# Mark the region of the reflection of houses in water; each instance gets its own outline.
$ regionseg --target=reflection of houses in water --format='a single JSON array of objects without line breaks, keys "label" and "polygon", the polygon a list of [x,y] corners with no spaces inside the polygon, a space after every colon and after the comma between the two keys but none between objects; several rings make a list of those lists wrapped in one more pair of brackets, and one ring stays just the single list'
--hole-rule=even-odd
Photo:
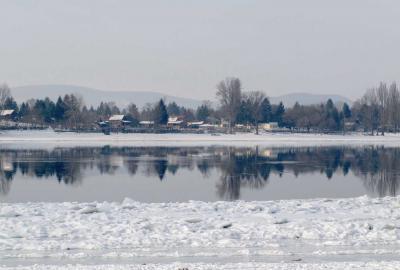
[{"label": "reflection of houses in water", "polygon": [[1,156],[0,159],[0,194],[8,194],[10,187],[12,178],[15,171],[15,168],[11,158],[7,156]]},{"label": "reflection of houses in water", "polygon": [[278,154],[279,152],[275,149],[261,149],[259,152],[259,156],[268,158],[273,159],[274,159],[278,158]]},{"label": "reflection of houses in water", "polygon": [[14,166],[12,160],[8,157],[1,157],[0,162],[0,168],[2,172],[10,172],[14,171]]},{"label": "reflection of houses in water", "polygon": [[106,173],[107,174],[114,174],[119,168],[124,166],[124,158],[121,156],[114,154],[110,154],[112,155],[101,155],[98,162],[97,161],[97,166],[102,174]]},{"label": "reflection of houses in water", "polygon": [[11,185],[11,181],[16,171],[16,169],[12,160],[12,157],[6,154],[7,155],[4,155],[0,156],[0,194],[6,194],[10,191]]},{"label": "reflection of houses in water", "polygon": [[123,167],[124,162],[124,158],[122,156],[118,155],[112,155],[109,160],[109,163],[111,167],[116,168]]}]

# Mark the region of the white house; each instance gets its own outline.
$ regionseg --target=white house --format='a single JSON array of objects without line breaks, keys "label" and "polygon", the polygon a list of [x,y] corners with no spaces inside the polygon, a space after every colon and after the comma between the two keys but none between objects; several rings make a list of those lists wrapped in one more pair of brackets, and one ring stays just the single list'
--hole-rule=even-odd
[{"label": "white house", "polygon": [[149,128],[154,126],[154,121],[140,121],[139,124],[140,126]]},{"label": "white house", "polygon": [[170,117],[169,116],[167,125],[171,127],[178,127],[182,125],[183,124],[183,120],[180,120],[179,117]]},{"label": "white house", "polygon": [[259,127],[264,130],[269,131],[275,130],[279,128],[279,126],[277,122],[271,122],[267,123],[261,123],[260,122]]}]

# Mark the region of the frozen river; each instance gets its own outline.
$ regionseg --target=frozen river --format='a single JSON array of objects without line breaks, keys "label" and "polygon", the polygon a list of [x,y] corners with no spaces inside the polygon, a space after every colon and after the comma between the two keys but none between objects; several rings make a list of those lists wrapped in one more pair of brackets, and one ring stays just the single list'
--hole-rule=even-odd
[{"label": "frozen river", "polygon": [[382,137],[372,137],[359,134],[349,136],[272,134],[258,136],[247,134],[214,136],[210,135],[182,135],[114,134],[110,136],[98,134],[58,134],[51,132],[5,132],[0,135],[0,256],[0,268],[41,269],[72,269],[177,269],[187,267],[191,269],[399,269],[398,257],[400,248],[400,206],[398,194],[400,183],[400,137],[393,135]]}]

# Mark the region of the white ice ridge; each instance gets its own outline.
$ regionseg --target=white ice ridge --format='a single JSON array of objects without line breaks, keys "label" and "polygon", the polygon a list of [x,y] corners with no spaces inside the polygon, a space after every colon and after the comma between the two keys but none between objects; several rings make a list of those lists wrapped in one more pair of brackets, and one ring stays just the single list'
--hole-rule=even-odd
[{"label": "white ice ridge", "polygon": [[400,252],[400,197],[370,198],[365,196],[351,199],[324,199],[247,202],[203,202],[191,201],[184,203],[140,203],[127,198],[123,202],[61,203],[0,203],[0,263],[20,259],[39,260],[43,258],[57,259],[86,260],[90,258],[115,259],[128,259],[147,258],[144,262],[156,262],[161,258],[189,258],[193,262],[205,262],[204,258],[218,257],[231,262],[230,257],[240,262],[242,258],[255,258],[265,261],[274,262],[279,261],[279,256],[286,259],[316,261],[322,258],[334,259],[341,256],[347,258],[361,256],[372,259],[389,258],[397,258]]},{"label": "white ice ridge", "polygon": [[360,262],[346,262],[324,263],[239,263],[221,264],[217,263],[211,264],[205,264],[199,263],[195,264],[191,263],[187,264],[183,263],[159,264],[139,265],[141,264],[119,265],[112,264],[102,265],[68,265],[64,266],[58,265],[37,265],[21,267],[5,268],[0,267],[0,270],[70,270],[352,270],[356,269],[371,270],[396,270],[400,269],[400,263],[393,261],[391,262],[370,262],[366,263]]}]

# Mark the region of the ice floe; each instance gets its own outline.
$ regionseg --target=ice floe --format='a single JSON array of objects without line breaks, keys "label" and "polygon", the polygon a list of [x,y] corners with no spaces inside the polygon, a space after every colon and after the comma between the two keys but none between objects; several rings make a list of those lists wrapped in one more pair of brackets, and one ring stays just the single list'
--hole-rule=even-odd
[{"label": "ice floe", "polygon": [[400,197],[370,198],[366,196],[352,199],[323,199],[249,202],[242,201],[230,202],[205,202],[191,201],[183,203],[141,203],[127,198],[122,202],[103,202],[81,203],[72,202],[56,203],[0,203],[0,261],[18,258],[87,258],[135,258],[140,257],[153,258],[156,262],[158,258],[203,257],[228,258],[234,256],[244,257],[293,256],[314,258],[330,256],[366,254],[384,254],[395,257],[399,255],[400,241]]}]

